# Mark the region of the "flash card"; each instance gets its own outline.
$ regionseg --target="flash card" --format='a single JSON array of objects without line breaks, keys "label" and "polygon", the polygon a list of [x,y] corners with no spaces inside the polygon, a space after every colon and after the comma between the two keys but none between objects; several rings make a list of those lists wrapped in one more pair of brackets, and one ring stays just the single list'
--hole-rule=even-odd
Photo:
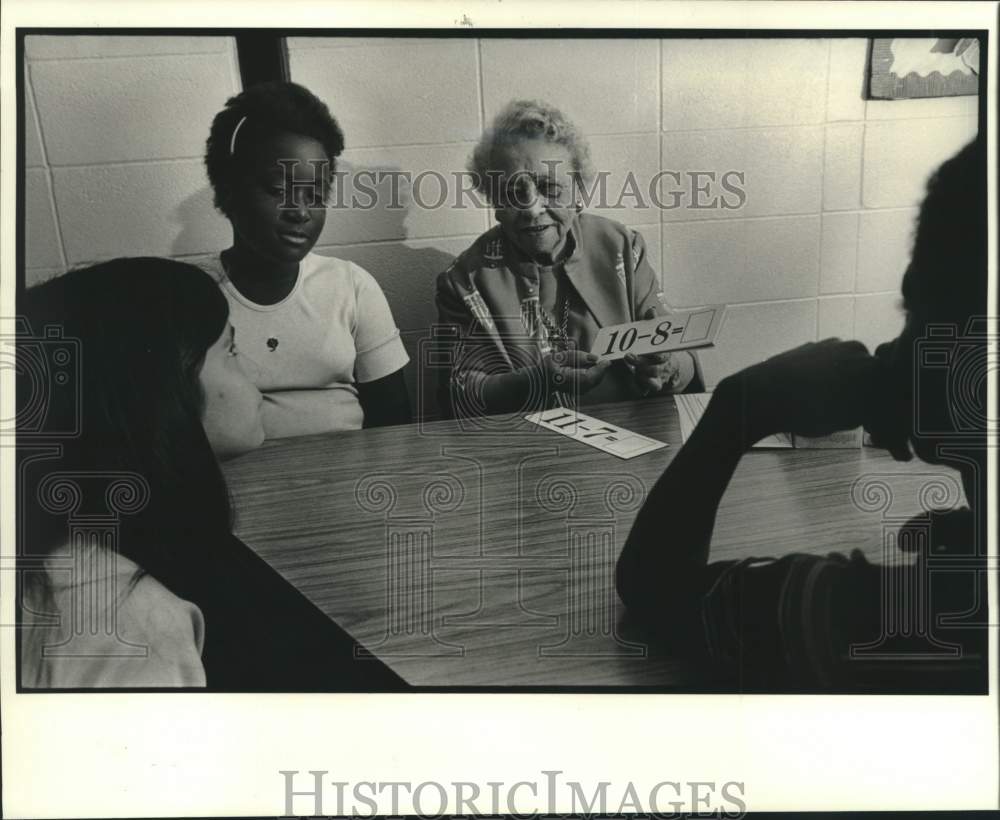
[{"label": "flash card", "polygon": [[600,328],[591,351],[601,359],[613,360],[622,358],[629,353],[637,355],[660,352],[708,347],[713,345],[724,314],[725,305],[714,305],[687,311],[680,311],[646,320]]},{"label": "flash card", "polygon": [[607,423],[593,417],[566,408],[559,408],[525,416],[526,420],[535,424],[623,459],[630,459],[667,446],[667,444]]}]

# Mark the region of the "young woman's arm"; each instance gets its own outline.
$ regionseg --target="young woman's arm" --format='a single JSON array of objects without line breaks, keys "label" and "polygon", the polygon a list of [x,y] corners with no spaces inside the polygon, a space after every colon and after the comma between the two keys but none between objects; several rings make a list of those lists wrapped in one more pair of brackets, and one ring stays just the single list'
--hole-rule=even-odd
[{"label": "young woman's arm", "polygon": [[363,428],[369,428],[410,423],[412,419],[411,407],[404,377],[404,368],[409,360],[386,297],[372,275],[355,265],[354,269],[357,321],[354,331],[356,354],[354,373],[358,399],[364,415]]},{"label": "young woman's arm", "polygon": [[358,396],[364,415],[364,427],[369,428],[412,423],[411,407],[402,368],[382,378],[372,381],[357,384]]},{"label": "young woman's arm", "polygon": [[724,381],[714,394],[699,424],[650,492],[633,525],[618,562],[616,571],[617,589],[626,606],[640,613],[653,614],[668,608],[689,606],[701,591],[698,579],[708,560],[710,542],[718,506],[743,453],[739,432],[740,421],[738,404]]}]

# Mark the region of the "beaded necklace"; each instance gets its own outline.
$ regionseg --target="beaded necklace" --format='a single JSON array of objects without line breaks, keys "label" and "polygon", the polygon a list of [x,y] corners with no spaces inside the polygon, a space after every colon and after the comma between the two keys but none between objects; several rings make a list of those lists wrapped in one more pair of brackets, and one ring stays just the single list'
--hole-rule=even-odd
[{"label": "beaded necklace", "polygon": [[548,311],[539,304],[539,314],[547,332],[552,346],[564,349],[569,348],[571,342],[568,331],[569,314],[570,312],[568,294],[563,296],[560,313],[560,320],[558,326]]}]

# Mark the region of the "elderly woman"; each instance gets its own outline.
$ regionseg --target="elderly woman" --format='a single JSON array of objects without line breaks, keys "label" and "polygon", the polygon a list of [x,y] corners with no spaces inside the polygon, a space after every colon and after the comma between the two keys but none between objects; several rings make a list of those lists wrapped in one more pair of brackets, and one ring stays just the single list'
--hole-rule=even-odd
[{"label": "elderly woman", "polygon": [[552,406],[571,406],[582,398],[586,403],[630,399],[656,394],[703,389],[695,357],[688,352],[658,353],[607,363],[588,353],[600,327],[645,319],[669,312],[647,255],[644,241],[637,232],[611,220],[583,212],[582,192],[592,172],[586,140],[560,111],[542,102],[513,101],[500,112],[475,149],[469,165],[479,191],[487,197],[499,224],[482,235],[438,278],[436,298],[440,324],[458,328],[450,337],[449,372],[438,397],[447,415],[460,416],[542,409]]}]

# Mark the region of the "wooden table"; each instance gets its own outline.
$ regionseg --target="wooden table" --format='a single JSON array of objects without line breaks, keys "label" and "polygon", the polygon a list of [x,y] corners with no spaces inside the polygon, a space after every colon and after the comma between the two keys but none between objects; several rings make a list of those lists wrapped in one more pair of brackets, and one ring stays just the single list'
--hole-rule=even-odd
[{"label": "wooden table", "polygon": [[[237,512],[237,534],[296,588],[411,684],[432,687],[691,687],[705,684],[704,672],[644,644],[624,614],[613,588],[613,566],[645,493],[680,448],[678,417],[672,398],[582,407],[589,415],[670,443],[668,448],[625,461],[531,425],[514,415],[463,422],[449,421],[275,441],[226,465]],[[962,502],[957,472],[919,463],[897,464],[880,450],[753,451],[743,459],[719,512],[712,550],[713,559],[861,548],[876,561],[901,524],[925,505],[944,507]]]}]

